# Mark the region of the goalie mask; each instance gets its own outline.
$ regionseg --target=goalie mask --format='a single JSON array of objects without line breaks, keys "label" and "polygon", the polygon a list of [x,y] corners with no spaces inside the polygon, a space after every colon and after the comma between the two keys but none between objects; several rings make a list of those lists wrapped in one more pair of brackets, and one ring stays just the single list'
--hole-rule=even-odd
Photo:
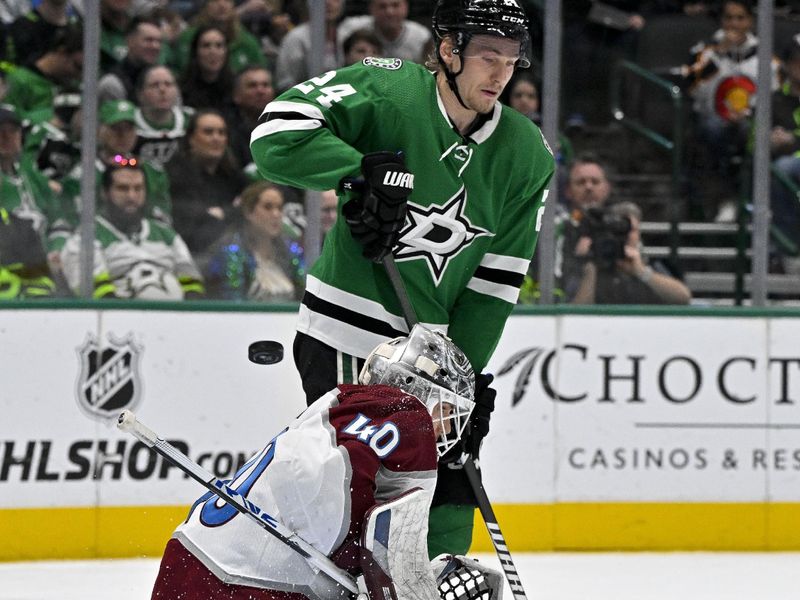
[{"label": "goalie mask", "polygon": [[367,358],[359,376],[359,383],[366,385],[382,384],[396,387],[416,397],[424,404],[441,431],[437,441],[437,453],[440,458],[458,442],[474,406],[475,379],[473,370],[465,354],[444,335],[416,324],[407,337],[399,337],[378,346]]}]

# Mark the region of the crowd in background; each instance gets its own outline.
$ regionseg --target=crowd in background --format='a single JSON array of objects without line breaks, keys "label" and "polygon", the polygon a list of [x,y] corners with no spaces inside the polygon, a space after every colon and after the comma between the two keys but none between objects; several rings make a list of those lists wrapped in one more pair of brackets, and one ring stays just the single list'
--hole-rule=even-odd
[{"label": "crowd in background", "polygon": [[[250,155],[249,139],[264,106],[281,92],[319,74],[307,72],[311,38],[306,2],[299,0],[100,0],[100,65],[96,170],[97,214],[93,281],[95,297],[165,299],[200,298],[270,302],[297,301],[302,294],[306,263],[304,256],[304,192],[259,180]],[[713,37],[685,49],[686,61],[674,71],[695,102],[697,143],[706,148],[706,169],[726,185],[741,155],[751,151],[756,40],[753,3],[741,1],[620,0],[564,2],[563,132],[553,145],[561,171],[555,181],[565,189],[558,219],[560,292],[565,302],[688,303],[692,296],[680,281],[680,270],[642,261],[637,227],[643,218],[640,207],[624,206],[612,213],[629,224],[614,264],[621,273],[598,294],[585,278],[617,269],[597,269],[587,211],[613,204],[611,189],[595,198],[581,190],[581,176],[607,183],[607,167],[600,160],[575,153],[569,132],[607,119],[605,97],[610,65],[618,58],[632,58],[639,33],[658,15],[673,14],[719,21]],[[66,0],[3,0],[0,7],[0,299],[80,296],[81,129],[83,45],[82,2]],[[369,56],[388,56],[423,63],[432,50],[430,19],[435,3],[425,0],[325,0],[325,43],[323,71],[354,64]],[[781,177],[800,184],[800,38],[775,50],[772,148]],[[539,124],[543,1],[527,0],[536,65],[513,78],[502,101]],[[781,181],[771,199],[777,224],[789,239],[800,245],[800,212],[796,198]],[[712,209],[700,218],[730,220],[730,191],[715,193]],[[323,193],[323,236],[336,216],[336,191]],[[522,301],[536,301],[534,271],[523,289]],[[777,19],[791,19],[792,3],[776,3]]]}]

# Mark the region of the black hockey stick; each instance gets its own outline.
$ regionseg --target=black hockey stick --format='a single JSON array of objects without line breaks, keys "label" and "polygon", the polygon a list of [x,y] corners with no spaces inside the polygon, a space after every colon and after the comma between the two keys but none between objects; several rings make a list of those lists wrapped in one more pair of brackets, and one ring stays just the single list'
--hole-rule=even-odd
[{"label": "black hockey stick", "polygon": [[180,469],[242,514],[248,516],[264,530],[291,548],[305,559],[311,567],[324,573],[337,583],[355,595],[359,593],[358,586],[351,575],[337,566],[332,560],[242,495],[236,490],[228,486],[226,481],[220,479],[193,461],[168,442],[141,423],[131,411],[125,410],[118,416],[118,428],[132,435],[172,464]]},{"label": "black hockey stick", "polygon": [[[491,503],[483,486],[478,471],[471,456],[465,455],[460,459],[477,501],[479,509],[515,600],[527,600],[521,581],[494,513]],[[410,301],[404,282],[395,262],[392,253],[383,258],[383,264],[402,309],[404,318],[411,329],[418,321],[414,308]]]}]

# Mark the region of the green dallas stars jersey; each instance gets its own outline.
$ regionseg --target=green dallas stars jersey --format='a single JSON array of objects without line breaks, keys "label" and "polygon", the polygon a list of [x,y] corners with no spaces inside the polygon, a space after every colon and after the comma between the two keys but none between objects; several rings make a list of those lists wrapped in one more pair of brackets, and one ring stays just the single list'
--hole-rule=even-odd
[{"label": "green dallas stars jersey", "polygon": [[[252,133],[251,152],[262,176],[278,183],[316,190],[338,188],[341,178],[359,176],[362,154],[378,151],[402,151],[414,179],[414,190],[409,199],[407,220],[394,254],[420,322],[444,330],[467,355],[478,373],[486,366],[513,307],[534,250],[548,182],[554,170],[554,159],[539,129],[524,116],[498,103],[484,124],[466,139],[456,132],[445,112],[432,74],[423,67],[395,59],[366,59],[361,64],[326,73],[294,87],[266,106],[259,126]],[[364,259],[343,218],[325,238],[322,255],[310,271],[299,317],[298,330],[346,353],[364,358],[380,341],[407,333],[399,303],[382,266]]]}]

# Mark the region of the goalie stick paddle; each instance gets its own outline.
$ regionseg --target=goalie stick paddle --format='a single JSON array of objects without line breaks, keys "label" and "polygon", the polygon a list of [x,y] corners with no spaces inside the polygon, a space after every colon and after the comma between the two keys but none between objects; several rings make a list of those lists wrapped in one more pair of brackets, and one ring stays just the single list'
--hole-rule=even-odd
[{"label": "goalie stick paddle", "polygon": [[[479,509],[512,592],[515,600],[528,600],[522,584],[503,535],[501,531],[486,491],[483,487],[478,470],[471,456],[465,455],[461,461],[471,487],[478,503]],[[404,318],[410,328],[419,322],[414,309],[410,301],[404,282],[395,262],[392,254],[388,254],[382,261],[393,288],[401,305]]]},{"label": "goalie stick paddle", "polygon": [[358,587],[353,577],[348,573],[334,564],[329,557],[323,554],[302,538],[229,486],[226,481],[220,479],[193,461],[168,442],[141,423],[131,411],[125,410],[118,417],[118,428],[133,435],[137,439],[172,464],[180,469],[242,514],[249,517],[268,533],[274,536],[299,554],[316,570],[324,573],[354,595],[359,595]]}]

